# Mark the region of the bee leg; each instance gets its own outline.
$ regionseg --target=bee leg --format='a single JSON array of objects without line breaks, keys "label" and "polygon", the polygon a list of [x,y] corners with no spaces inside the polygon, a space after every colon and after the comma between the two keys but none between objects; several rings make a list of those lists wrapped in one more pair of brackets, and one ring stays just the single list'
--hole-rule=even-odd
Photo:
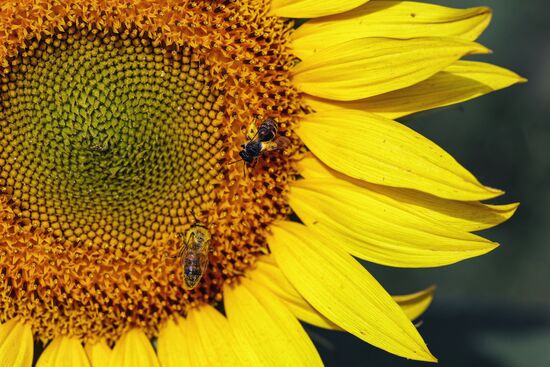
[{"label": "bee leg", "polygon": [[253,160],[252,167],[255,167],[257,163],[258,163],[260,158],[258,157],[257,157]]}]

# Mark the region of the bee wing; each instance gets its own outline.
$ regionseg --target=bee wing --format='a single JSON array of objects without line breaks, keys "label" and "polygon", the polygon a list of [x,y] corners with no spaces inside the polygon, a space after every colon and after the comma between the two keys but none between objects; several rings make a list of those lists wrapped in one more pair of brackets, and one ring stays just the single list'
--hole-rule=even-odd
[{"label": "bee wing", "polygon": [[264,142],[262,146],[263,150],[266,151],[272,151],[276,150],[283,149],[290,144],[290,140],[287,138],[282,136],[278,136],[272,141]]},{"label": "bee wing", "polygon": [[275,138],[274,142],[278,145],[278,149],[283,149],[290,145],[290,139],[286,138],[288,137],[281,136],[279,136]]},{"label": "bee wing", "polygon": [[201,272],[203,273],[205,272],[209,262],[208,253],[204,254],[203,253],[201,257],[200,255],[200,264]]},{"label": "bee wing", "polygon": [[187,249],[187,245],[186,243],[182,241],[182,244],[178,251],[177,256],[177,257],[182,258],[184,255]]},{"label": "bee wing", "polygon": [[188,230],[185,236],[185,240],[182,240],[182,244],[177,254],[183,258],[184,258],[188,255],[191,250],[192,252],[193,241],[194,243],[194,238],[192,234],[192,231]]}]

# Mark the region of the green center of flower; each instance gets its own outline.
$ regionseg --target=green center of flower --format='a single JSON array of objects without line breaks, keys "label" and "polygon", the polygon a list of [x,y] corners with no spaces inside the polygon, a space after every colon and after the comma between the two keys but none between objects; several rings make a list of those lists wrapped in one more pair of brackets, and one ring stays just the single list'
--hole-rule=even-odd
[{"label": "green center of flower", "polygon": [[100,34],[96,31],[70,29],[53,37],[34,42],[11,63],[11,73],[5,76],[2,85],[2,107],[0,111],[0,188],[11,196],[15,213],[35,226],[52,230],[54,235],[65,240],[109,245],[148,244],[168,233],[181,232],[186,224],[193,221],[194,210],[212,190],[212,182],[217,173],[213,165],[222,145],[215,127],[220,108],[218,93],[210,89],[206,70],[189,47],[172,52],[164,47],[155,47],[149,39],[138,36],[136,31],[120,35]]},{"label": "green center of flower", "polygon": [[3,313],[2,320],[17,317],[27,320],[43,339],[66,333],[89,339],[105,337],[113,340],[131,325],[140,327],[151,333],[161,320],[175,313],[184,313],[189,304],[219,298],[224,277],[218,268],[209,271],[200,287],[190,292],[184,288],[181,260],[172,259],[180,246],[177,234],[186,231],[195,221],[207,219],[215,198],[215,188],[222,175],[219,162],[226,154],[221,130],[223,119],[221,92],[211,86],[209,69],[197,56],[192,48],[159,46],[132,29],[119,34],[73,27],[62,33],[33,40],[13,58],[2,76],[0,99],[0,250],[0,307]]}]

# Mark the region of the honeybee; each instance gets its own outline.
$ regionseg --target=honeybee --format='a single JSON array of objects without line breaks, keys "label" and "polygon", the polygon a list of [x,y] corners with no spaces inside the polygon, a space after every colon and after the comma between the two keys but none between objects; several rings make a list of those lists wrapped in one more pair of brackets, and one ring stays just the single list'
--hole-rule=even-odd
[{"label": "honeybee", "polygon": [[275,120],[271,118],[268,118],[262,122],[258,128],[256,126],[254,122],[248,127],[247,134],[248,142],[241,145],[242,150],[238,153],[242,160],[245,162],[247,166],[252,167],[258,160],[262,153],[284,148],[291,142],[288,138],[277,135],[277,124]]},{"label": "honeybee", "polygon": [[182,265],[185,289],[190,290],[196,287],[206,270],[209,262],[208,256],[210,249],[211,236],[209,231],[206,226],[201,223],[195,223],[184,233],[177,234],[181,241],[181,246],[176,257],[182,259]]}]

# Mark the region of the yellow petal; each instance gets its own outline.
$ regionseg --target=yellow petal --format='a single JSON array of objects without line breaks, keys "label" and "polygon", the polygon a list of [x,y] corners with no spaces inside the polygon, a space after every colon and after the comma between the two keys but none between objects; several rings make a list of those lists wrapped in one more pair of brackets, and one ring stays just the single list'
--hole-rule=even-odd
[{"label": "yellow petal", "polygon": [[136,329],[132,329],[122,336],[116,343],[108,366],[113,367],[160,367],[156,354],[149,340],[143,332],[143,331]]},{"label": "yellow petal", "polygon": [[435,290],[435,287],[431,287],[421,291],[411,294],[405,295],[393,296],[393,298],[403,310],[409,319],[413,320],[417,318],[424,313],[431,303],[432,302]]},{"label": "yellow petal", "polygon": [[188,315],[185,321],[182,325],[188,337],[189,352],[194,367],[226,366],[230,367],[235,366],[244,366],[248,364],[240,360],[241,352],[241,347],[237,342],[231,330],[228,322],[226,318],[210,305],[206,305],[199,308],[190,310]]},{"label": "yellow petal", "polygon": [[75,338],[70,338],[65,336],[61,336],[55,338],[46,348],[40,356],[35,367],[91,367],[86,354],[86,353],[79,340]]},{"label": "yellow petal", "polygon": [[158,357],[161,367],[188,367],[193,365],[189,351],[188,342],[184,331],[181,326],[184,321],[182,317],[177,317],[178,324],[171,319],[170,319],[161,326],[157,342]]},{"label": "yellow petal", "polygon": [[375,113],[391,119],[398,118],[416,112],[463,102],[518,83],[525,82],[524,78],[506,69],[486,63],[470,61],[463,61],[459,60],[442,71],[427,79],[412,86],[361,100],[345,102],[333,101],[305,95],[306,103],[316,111],[321,111],[342,108],[361,110]]},{"label": "yellow petal", "polygon": [[343,251],[329,243],[322,242],[318,236],[302,225],[290,222],[281,222],[272,227],[273,236],[268,237],[269,245],[283,273],[308,302],[326,317],[346,331],[375,346],[400,356],[416,360],[435,361],[415,327],[391,297],[373,277],[355,260]]},{"label": "yellow petal", "polygon": [[365,98],[408,87],[428,78],[458,60],[463,56],[474,53],[487,53],[487,49],[479,44],[458,39],[430,37],[409,39],[371,38],[357,39],[333,46],[318,52],[314,57],[301,62],[293,70],[293,82],[298,89],[314,96],[331,99],[348,101]]},{"label": "yellow petal", "polygon": [[101,367],[108,366],[109,361],[112,354],[112,351],[104,340],[93,344],[87,343],[85,345],[85,350],[89,360],[92,367]]},{"label": "yellow petal", "polygon": [[[318,327],[335,330],[340,330],[340,328],[322,315],[316,310],[299,294],[282,273],[276,264],[260,260],[256,264],[256,268],[248,274],[249,278],[254,282],[260,284],[271,291],[275,295],[281,299],[293,314],[301,320]],[[268,258],[265,256],[260,259],[264,260]]]},{"label": "yellow petal", "polygon": [[393,205],[394,199],[356,187],[320,179],[306,179],[293,184],[289,198],[289,204],[304,223],[311,229],[357,257],[380,264],[398,267],[432,267],[446,265],[484,254],[494,249],[497,244],[470,233],[439,224],[430,219],[405,210],[397,203]]},{"label": "yellow petal", "polygon": [[443,199],[416,191],[372,184],[359,180],[351,178],[331,169],[310,154],[298,163],[299,173],[307,179],[319,179],[328,180],[327,184],[336,183],[340,185],[348,185],[374,192],[394,199],[392,204],[402,209],[431,219],[445,226],[451,226],[459,230],[470,232],[489,228],[504,222],[512,216],[518,207],[517,203],[502,205],[489,205],[478,202],[468,202]]},{"label": "yellow petal", "polygon": [[429,193],[443,198],[467,201],[487,199],[500,195],[501,191],[483,186],[472,175],[441,148],[426,138],[404,125],[371,113],[354,110],[341,109],[309,114],[304,117],[296,131],[299,137],[316,156],[330,167],[352,177],[376,184],[413,189]]},{"label": "yellow petal", "polygon": [[[260,284],[271,291],[275,295],[285,302],[287,306],[295,316],[304,321],[318,327],[334,330],[343,330],[323,316],[308,303],[296,290],[288,281],[277,265],[272,256],[262,256],[256,264],[256,268],[247,275],[252,281]],[[435,287],[409,295],[399,296],[392,296],[410,319],[415,319],[426,310],[432,300]]]},{"label": "yellow petal", "polygon": [[303,60],[313,56],[318,52],[328,47],[355,39],[367,37],[412,38],[436,36],[441,37],[454,37],[469,40],[475,40],[489,24],[491,17],[491,12],[489,8],[483,7],[464,9],[455,9],[432,4],[404,1],[371,1],[348,12],[310,21],[299,27],[292,35],[292,47],[295,54]]},{"label": "yellow petal", "polygon": [[0,325],[0,366],[29,367],[32,365],[33,355],[33,338],[31,328],[27,325],[15,319],[12,319]]},{"label": "yellow petal", "polygon": [[273,366],[322,366],[322,362],[312,342],[296,318],[281,301],[268,290],[244,278],[242,283],[234,287],[227,286],[224,291],[224,300],[227,316],[230,324],[235,333],[238,342],[245,348],[249,350],[249,354],[255,354],[258,362],[252,365]]},{"label": "yellow petal", "polygon": [[341,13],[354,8],[368,1],[369,0],[333,0],[329,1],[307,0],[271,0],[271,6],[270,15],[275,16],[291,18],[312,18]]}]

